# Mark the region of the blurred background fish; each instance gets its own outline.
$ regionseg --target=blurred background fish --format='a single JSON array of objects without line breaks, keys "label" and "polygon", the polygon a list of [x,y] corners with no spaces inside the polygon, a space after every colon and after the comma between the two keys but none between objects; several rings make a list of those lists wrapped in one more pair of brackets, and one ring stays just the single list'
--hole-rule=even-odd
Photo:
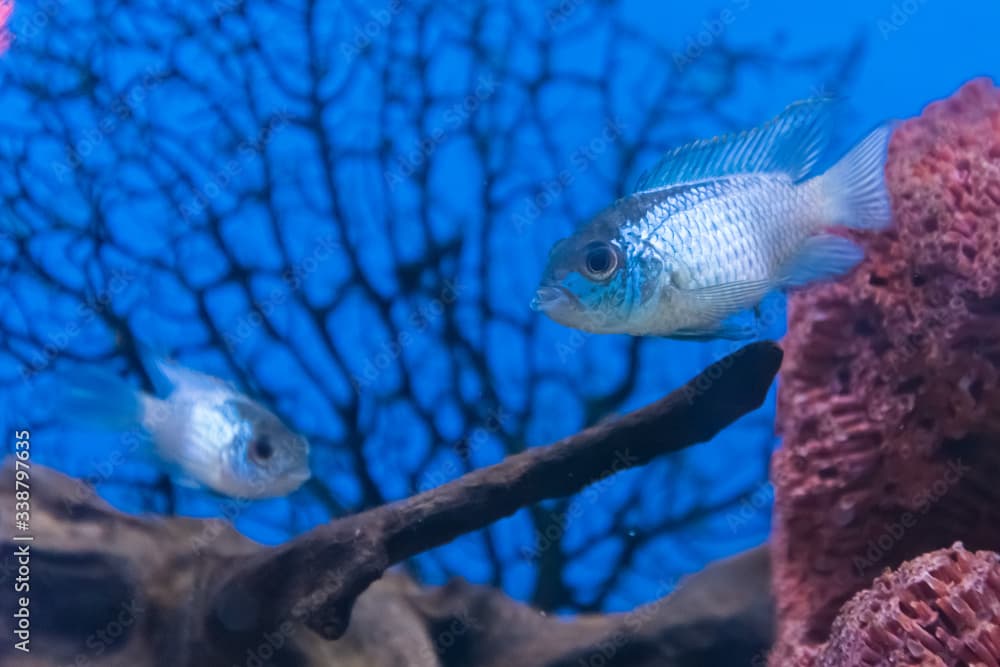
[{"label": "blurred background fish", "polygon": [[826,173],[807,180],[828,141],[831,98],[821,98],[794,103],[770,123],[738,134],[695,142],[667,153],[638,183],[634,193],[616,202],[571,236],[553,246],[545,274],[531,307],[568,326],[598,333],[622,333],[698,339],[752,337],[756,324],[732,317],[759,303],[772,290],[790,288],[840,275],[855,265],[864,254],[852,240],[828,232],[835,227],[876,230],[889,226],[891,213],[884,181],[884,164],[891,127],[883,126],[871,133]]},{"label": "blurred background fish", "polygon": [[157,397],[141,391],[112,373],[91,367],[80,367],[61,375],[56,390],[56,406],[60,417],[72,425],[118,431],[138,428],[148,434],[151,444],[150,450],[179,483],[195,482],[226,496],[252,499],[282,496],[292,492],[310,478],[307,440],[290,430],[276,415],[223,380],[147,355],[142,359],[156,389]]}]

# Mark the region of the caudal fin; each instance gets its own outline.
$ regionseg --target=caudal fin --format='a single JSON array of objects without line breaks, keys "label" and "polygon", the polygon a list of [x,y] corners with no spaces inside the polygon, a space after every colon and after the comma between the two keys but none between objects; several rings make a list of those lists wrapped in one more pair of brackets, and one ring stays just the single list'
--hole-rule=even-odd
[{"label": "caudal fin", "polygon": [[885,182],[885,167],[888,144],[892,131],[892,125],[884,125],[873,131],[824,174],[816,178],[826,202],[828,212],[827,221],[832,225],[864,230],[882,230],[891,225],[891,206]]},{"label": "caudal fin", "polygon": [[67,426],[105,430],[122,430],[131,428],[139,424],[141,417],[140,391],[113,373],[93,368],[80,367],[61,372],[54,380],[53,395],[56,417],[64,421]]}]

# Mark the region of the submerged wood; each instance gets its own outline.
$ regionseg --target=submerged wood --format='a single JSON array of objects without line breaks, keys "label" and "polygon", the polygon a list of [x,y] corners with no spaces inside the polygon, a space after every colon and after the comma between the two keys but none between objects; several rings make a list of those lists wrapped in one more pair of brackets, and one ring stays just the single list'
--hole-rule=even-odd
[{"label": "submerged wood", "polygon": [[[764,548],[718,563],[683,582],[675,593],[627,614],[592,615],[565,620],[545,616],[493,590],[461,583],[425,590],[398,573],[385,574],[390,566],[494,522],[538,501],[568,496],[609,475],[708,439],[762,403],[781,361],[781,350],[771,342],[754,343],[723,359],[667,397],[641,409],[543,447],[534,448],[410,498],[332,521],[278,547],[265,547],[240,536],[225,521],[129,516],[106,505],[84,483],[40,467],[33,470],[32,654],[13,653],[10,641],[0,647],[0,664],[49,665],[73,664],[190,667],[208,665],[414,665],[431,667],[513,665],[549,667],[589,664],[593,657],[603,665],[746,664],[769,645],[772,628],[769,558]],[[16,562],[8,559],[0,576],[3,623],[10,625]],[[0,504],[5,539],[14,534],[11,503]],[[8,465],[0,482],[0,492],[13,498],[13,475]],[[17,547],[4,543],[5,557]]]}]

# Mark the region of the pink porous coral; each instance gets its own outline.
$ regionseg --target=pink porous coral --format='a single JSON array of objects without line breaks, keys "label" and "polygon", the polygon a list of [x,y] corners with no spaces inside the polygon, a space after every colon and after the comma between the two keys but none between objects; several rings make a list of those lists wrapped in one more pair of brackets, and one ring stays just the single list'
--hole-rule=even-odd
[{"label": "pink porous coral", "polygon": [[[784,442],[771,461],[775,494],[774,575],[779,631],[770,664],[782,667],[818,664],[841,606],[885,570],[960,540],[972,549],[1000,550],[1000,90],[987,80],[975,80],[947,100],[930,105],[920,117],[901,123],[892,136],[886,173],[894,212],[893,230],[856,237],[866,248],[865,262],[840,282],[817,285],[791,297],[777,421]],[[857,612],[857,606],[844,608],[846,617]],[[943,664],[973,664],[944,658]]]},{"label": "pink porous coral", "polygon": [[1000,667],[1000,555],[993,552],[969,552],[958,543],[951,547],[923,555],[878,578],[871,588],[858,594],[845,605],[833,626],[830,639],[818,662],[821,667],[875,667],[883,665],[925,665],[939,667],[963,667],[969,665]]},{"label": "pink porous coral", "polygon": [[8,48],[12,38],[7,28],[7,24],[13,12],[14,5],[12,0],[0,0],[0,54],[3,54]]}]

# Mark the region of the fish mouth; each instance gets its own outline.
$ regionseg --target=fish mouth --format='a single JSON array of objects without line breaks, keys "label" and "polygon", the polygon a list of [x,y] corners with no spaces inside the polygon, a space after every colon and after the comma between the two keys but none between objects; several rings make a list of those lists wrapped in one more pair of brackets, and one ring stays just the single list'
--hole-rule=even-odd
[{"label": "fish mouth", "polygon": [[284,475],[267,494],[261,497],[281,497],[286,496],[296,491],[312,478],[311,471],[308,470],[304,471],[292,471]]},{"label": "fish mouth", "polygon": [[535,296],[530,305],[533,310],[539,312],[550,312],[557,309],[561,309],[568,306],[574,309],[580,309],[582,305],[578,298],[569,291],[562,287],[549,285],[543,285],[537,289]]}]

